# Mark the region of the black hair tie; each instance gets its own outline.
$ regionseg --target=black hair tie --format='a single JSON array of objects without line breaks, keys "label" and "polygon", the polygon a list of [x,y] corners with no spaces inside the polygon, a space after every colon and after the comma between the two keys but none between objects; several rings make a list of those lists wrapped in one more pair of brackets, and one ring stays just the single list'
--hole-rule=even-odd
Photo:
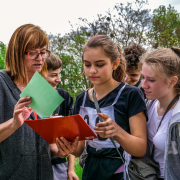
[{"label": "black hair tie", "polygon": [[176,51],[173,47],[170,47],[170,49],[172,49],[175,54],[180,57],[180,53]]}]

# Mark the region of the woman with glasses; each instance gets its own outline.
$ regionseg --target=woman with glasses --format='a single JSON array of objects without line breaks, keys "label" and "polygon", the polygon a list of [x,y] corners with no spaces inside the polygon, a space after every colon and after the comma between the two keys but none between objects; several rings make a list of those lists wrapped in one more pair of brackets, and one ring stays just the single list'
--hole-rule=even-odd
[{"label": "woman with glasses", "polygon": [[0,179],[5,180],[11,179],[12,180],[33,180],[37,179],[48,180],[53,180],[53,174],[50,156],[49,144],[31,129],[28,125],[23,122],[27,119],[35,119],[34,113],[32,113],[32,109],[26,108],[31,102],[30,97],[26,97],[20,98],[20,94],[31,79],[35,72],[38,71],[43,77],[47,72],[47,68],[45,60],[50,54],[48,50],[49,42],[46,35],[39,27],[32,24],[25,24],[16,29],[11,38],[7,49],[5,61],[6,69],[0,71]]}]

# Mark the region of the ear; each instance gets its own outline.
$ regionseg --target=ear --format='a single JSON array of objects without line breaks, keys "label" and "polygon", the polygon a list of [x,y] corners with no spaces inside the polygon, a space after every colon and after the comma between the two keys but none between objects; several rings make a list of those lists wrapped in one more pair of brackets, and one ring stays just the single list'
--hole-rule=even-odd
[{"label": "ear", "polygon": [[169,84],[169,88],[173,88],[177,82],[178,81],[178,77],[177,76],[173,76],[171,79],[170,83]]},{"label": "ear", "polygon": [[116,70],[119,65],[120,61],[120,59],[118,58],[113,62],[113,66],[112,69],[115,70]]}]

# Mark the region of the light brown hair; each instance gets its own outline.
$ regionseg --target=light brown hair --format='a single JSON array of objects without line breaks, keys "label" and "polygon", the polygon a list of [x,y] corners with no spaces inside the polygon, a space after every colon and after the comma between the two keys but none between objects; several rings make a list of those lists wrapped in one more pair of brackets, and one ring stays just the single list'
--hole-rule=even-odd
[{"label": "light brown hair", "polygon": [[61,68],[62,64],[62,62],[60,58],[56,55],[52,53],[50,55],[46,60],[47,65],[47,69],[50,70],[50,69],[55,70]]},{"label": "light brown hair", "polygon": [[139,68],[142,69],[142,65],[145,63],[149,65],[155,72],[162,74],[162,75],[167,83],[167,79],[173,76],[177,76],[178,78],[178,80],[174,87],[175,91],[179,94],[180,94],[180,48],[174,47],[170,48],[164,48],[153,50],[150,52],[145,53],[140,59]]},{"label": "light brown hair", "polygon": [[[83,51],[83,55],[86,50],[86,48],[92,48],[101,47],[104,52],[106,55],[106,56],[110,58],[112,63],[118,58],[120,59],[120,61],[119,65],[116,70],[114,70],[112,75],[115,80],[119,82],[124,82],[125,73],[126,69],[126,63],[124,58],[120,47],[115,44],[109,36],[105,35],[98,35],[89,39],[85,45],[84,44]],[[82,55],[82,59],[83,61],[83,57]]]},{"label": "light brown hair", "polygon": [[[49,47],[49,42],[48,38],[44,32],[39,26],[36,26],[32,24],[26,24],[17,28],[13,34],[9,42],[8,47],[6,53],[5,61],[6,69],[7,72],[13,80],[18,81],[22,80],[23,84],[27,84],[28,83],[28,79],[27,72],[24,60],[25,52],[28,50],[34,50],[38,48],[42,48],[45,46]],[[45,76],[47,72],[47,67],[46,62],[45,62],[43,67],[40,73],[41,73],[42,76]]]}]

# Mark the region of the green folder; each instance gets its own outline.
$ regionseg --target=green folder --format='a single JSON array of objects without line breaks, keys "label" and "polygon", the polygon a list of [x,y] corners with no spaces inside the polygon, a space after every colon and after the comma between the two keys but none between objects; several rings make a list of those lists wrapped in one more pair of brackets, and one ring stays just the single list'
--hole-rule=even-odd
[{"label": "green folder", "polygon": [[30,107],[42,118],[49,118],[50,116],[55,110],[64,100],[64,98],[60,96],[58,92],[41,76],[37,71],[33,76],[28,84],[25,88],[20,95],[20,97],[24,97],[27,96],[31,97],[31,104],[28,106]]}]

